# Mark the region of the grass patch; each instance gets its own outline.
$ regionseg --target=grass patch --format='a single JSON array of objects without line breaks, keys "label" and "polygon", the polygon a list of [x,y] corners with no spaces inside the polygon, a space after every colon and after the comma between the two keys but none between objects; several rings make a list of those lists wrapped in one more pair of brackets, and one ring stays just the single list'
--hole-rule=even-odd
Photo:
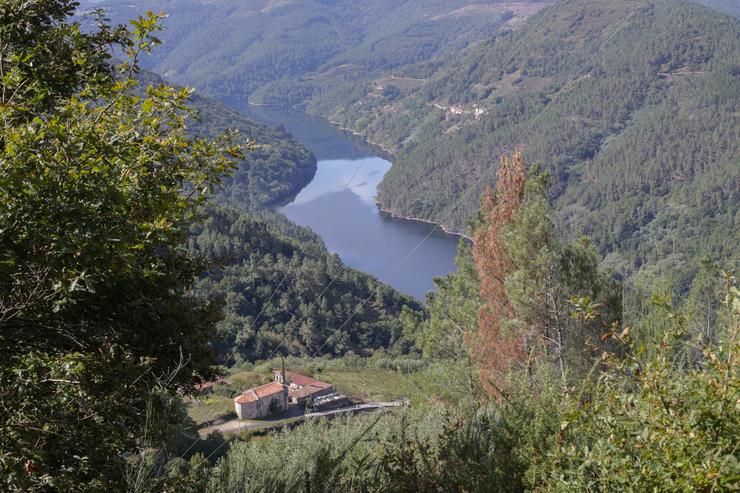
[{"label": "grass patch", "polygon": [[432,404],[436,402],[456,402],[469,396],[467,378],[460,368],[453,367],[446,365],[433,365],[420,371],[409,373],[404,373],[393,370],[367,368],[360,370],[326,370],[316,375],[324,380],[334,384],[337,390],[351,397],[367,401],[391,401],[409,399],[413,405]]},{"label": "grass patch", "polygon": [[213,421],[220,418],[229,419],[235,416],[234,402],[232,398],[213,394],[203,397],[205,398],[191,400],[187,404],[188,414],[193,421],[198,425],[209,421]]}]

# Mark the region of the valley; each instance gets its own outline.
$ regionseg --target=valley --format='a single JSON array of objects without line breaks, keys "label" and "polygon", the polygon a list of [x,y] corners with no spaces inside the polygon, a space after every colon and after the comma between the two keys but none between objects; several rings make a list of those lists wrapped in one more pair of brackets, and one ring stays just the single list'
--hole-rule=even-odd
[{"label": "valley", "polygon": [[739,489],[740,316],[740,11],[733,0],[0,0],[0,490],[12,492],[261,493],[306,492],[731,492]]},{"label": "valley", "polygon": [[[260,78],[265,61],[241,60],[230,70],[203,71],[182,33],[196,14],[209,19],[190,35],[200,37],[211,21],[231,15],[227,2],[206,11],[195,3],[172,7],[173,15],[164,36],[167,51],[144,63],[237,107],[252,103],[296,106],[360,136],[393,157],[394,165],[379,185],[378,202],[395,216],[419,218],[465,234],[486,186],[493,185],[500,156],[520,147],[531,161],[541,163],[554,179],[551,191],[559,233],[571,239],[586,235],[594,239],[608,266],[622,277],[638,280],[656,273],[675,272],[679,290],[686,290],[697,268],[689,259],[702,254],[734,266],[733,247],[740,239],[734,232],[738,184],[737,145],[717,146],[713,142],[739,142],[735,121],[740,90],[737,76],[737,21],[689,1],[657,1],[645,7],[639,0],[618,2],[553,2],[411,3],[403,7],[344,2],[329,10],[315,9],[316,27],[343,16],[355,37],[322,32],[311,41],[302,24],[293,28],[284,21],[302,16],[292,2],[272,7],[262,14],[265,27],[273,21],[313,50],[303,66],[293,64],[294,53],[282,59],[294,72]],[[230,39],[253,57],[262,56],[252,40],[235,34]],[[737,16],[731,1],[708,0],[697,2]],[[676,242],[684,231],[701,231],[707,241]],[[228,57],[226,43],[216,47],[211,64]],[[642,140],[648,128],[662,127],[660,140]],[[431,32],[441,33],[442,45],[427,40]],[[120,14],[117,2],[107,2],[115,17]],[[392,20],[402,13],[408,14],[403,23]],[[702,195],[703,199],[691,202],[684,197]],[[376,22],[365,25],[366,14]]]},{"label": "valley", "polygon": [[390,286],[421,301],[425,300],[427,292],[435,289],[433,278],[455,271],[454,259],[460,237],[448,234],[431,224],[397,218],[379,209],[375,201],[378,186],[391,166],[390,162],[380,157],[360,142],[354,142],[322,121],[297,112],[282,108],[246,108],[247,114],[267,124],[284,126],[295,139],[307,146],[318,159],[318,170],[312,181],[291,202],[277,209],[296,224],[309,228],[320,236],[330,252],[337,253],[348,266],[369,273]]}]

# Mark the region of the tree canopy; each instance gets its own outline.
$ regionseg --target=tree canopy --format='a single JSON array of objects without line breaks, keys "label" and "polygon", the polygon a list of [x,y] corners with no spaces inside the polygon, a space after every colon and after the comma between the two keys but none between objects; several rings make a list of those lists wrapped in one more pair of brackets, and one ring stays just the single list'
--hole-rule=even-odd
[{"label": "tree canopy", "polygon": [[[171,410],[167,394],[192,391],[195,385],[214,376],[213,351],[209,349],[218,313],[209,302],[192,296],[192,284],[203,268],[203,261],[181,248],[192,222],[199,217],[201,204],[242,153],[228,134],[216,142],[192,137],[188,129],[190,91],[158,84],[134,91],[138,57],[156,44],[157,15],[149,14],[133,21],[130,29],[104,27],[87,35],[70,18],[75,2],[60,0],[28,3],[2,2],[0,57],[2,78],[0,188],[0,461],[4,487],[11,490],[116,489],[125,454],[163,438]],[[127,58],[117,69],[108,64],[110,42],[126,52]]]}]

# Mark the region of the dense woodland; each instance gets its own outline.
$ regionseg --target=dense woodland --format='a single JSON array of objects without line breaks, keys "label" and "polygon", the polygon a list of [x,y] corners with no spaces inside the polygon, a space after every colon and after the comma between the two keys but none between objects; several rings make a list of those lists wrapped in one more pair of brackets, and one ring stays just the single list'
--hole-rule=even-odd
[{"label": "dense woodland", "polygon": [[[514,57],[515,70],[501,74],[494,68],[505,47],[528,31],[502,31],[449,63],[457,69],[421,87],[383,90],[381,97],[405,106],[416,98],[461,105],[498,98],[470,81],[489,75],[494,86],[514,73],[528,89],[501,97],[501,121],[488,114],[439,138],[452,160],[455,145],[472,160],[486,150],[496,172],[471,207],[469,227],[474,242],[460,244],[456,272],[440,278],[424,309],[366,275],[344,268],[313,233],[294,225],[268,207],[288,200],[313,173],[314,158],[283,131],[260,127],[221,106],[141,72],[137,62],[158,45],[160,16],[146,13],[124,28],[105,23],[84,31],[75,20],[75,2],[0,0],[0,486],[7,491],[263,492],[304,491],[548,491],[737,491],[740,481],[737,444],[740,439],[740,288],[727,260],[737,253],[735,220],[737,199],[736,74],[737,21],[679,2],[653,1],[625,27],[632,50],[615,36],[607,49],[614,65],[594,65],[573,96],[560,69],[578,66],[592,51],[571,49],[574,41],[592,49],[605,39],[604,25],[635,3],[594,2],[574,13],[581,0],[560,3],[569,16],[551,16],[551,32],[534,46],[544,47],[562,32],[562,39],[530,61]],[[304,368],[383,368],[389,380],[403,373],[416,373],[444,389],[396,411],[313,421],[264,437],[199,437],[182,403],[231,364],[271,371],[279,353],[296,355],[290,363]],[[479,124],[505,136],[522,129],[532,108],[550,107],[549,126],[532,126],[524,152],[502,153],[469,129]],[[622,280],[611,269],[625,260],[600,256],[610,241],[625,259],[652,267]],[[591,228],[563,226],[564,203],[584,208],[570,222],[598,220]],[[437,166],[423,196],[434,206],[445,171]],[[447,129],[448,118],[419,115],[420,132]],[[664,250],[656,223],[681,244]],[[636,164],[649,139],[656,139],[653,159]],[[413,68],[418,76],[443,70],[442,66]],[[613,173],[622,156],[633,156],[620,174]],[[584,138],[592,143],[590,156],[579,155]],[[622,224],[613,238],[598,228]],[[476,49],[484,64],[468,70]],[[268,7],[285,12],[290,3],[270,2]],[[389,118],[390,127],[402,132],[403,122]],[[635,218],[618,223],[627,206]],[[600,98],[610,104],[597,108],[588,102]],[[693,139],[710,135],[708,148]],[[470,88],[450,94],[466,80]],[[455,140],[469,131],[470,142]]]},{"label": "dense woodland", "polygon": [[[556,2],[396,2],[276,3],[256,0],[238,7],[228,2],[156,4],[172,14],[166,21],[165,49],[144,63],[174,78],[188,82],[227,102],[252,101],[302,106],[391,150],[395,165],[381,185],[379,201],[394,213],[440,222],[453,229],[465,232],[486,186],[494,183],[498,157],[521,147],[532,162],[540,162],[553,176],[552,196],[558,233],[571,239],[590,235],[608,265],[623,277],[672,273],[678,290],[686,290],[697,269],[691,259],[703,255],[733,266],[733,246],[740,241],[736,233],[739,127],[735,122],[740,97],[738,27],[736,2],[674,0],[603,2],[568,0]],[[105,3],[114,18],[124,17],[137,5],[113,1]]]},{"label": "dense woodland", "polygon": [[239,360],[253,361],[281,354],[314,356],[354,354],[367,355],[377,348],[393,348],[398,355],[408,349],[398,317],[404,307],[420,313],[422,309],[419,302],[402,295],[368,275],[345,267],[338,256],[327,253],[320,239],[306,233],[302,241],[275,231],[288,221],[274,213],[267,223],[258,216],[232,208],[214,207],[207,211],[208,218],[194,226],[189,244],[191,253],[213,260],[208,275],[195,284],[195,291],[205,298],[222,299],[224,317],[218,324],[221,353]]},{"label": "dense woodland", "polygon": [[470,2],[463,0],[416,0],[409,2],[386,0],[294,1],[249,0],[237,4],[229,1],[205,2],[195,1],[125,1],[83,1],[83,9],[104,8],[114,21],[123,22],[145,9],[166,11],[170,16],[166,23],[167,30],[161,34],[164,45],[144,61],[147,67],[174,80],[195,85],[207,94],[229,102],[243,102],[250,98],[261,103],[300,103],[314,92],[314,85],[299,83],[303,79],[332,77],[334,73],[375,72],[428,59],[439,52],[453,52],[479,36],[497,27],[503,14],[509,12],[495,0],[479,2],[486,15],[476,15],[479,11],[468,12]]},{"label": "dense woodland", "polygon": [[[737,105],[740,100],[738,21],[687,3],[656,1],[639,8],[607,44],[603,44],[640,2],[581,2],[577,0],[557,3],[531,19],[522,30],[504,30],[465,50],[461,55],[433,69],[428,80],[392,101],[369,92],[356,104],[339,106],[329,117],[393,149],[396,164],[381,185],[379,201],[398,213],[426,218],[464,229],[485,186],[494,182],[498,156],[517,147],[523,149],[531,161],[540,162],[553,176],[552,196],[559,233],[569,237],[590,236],[606,258],[604,262],[625,277],[640,272],[672,272],[682,290],[696,272],[690,259],[703,254],[730,263],[739,239],[737,235],[738,145]],[[451,114],[450,106],[468,113]],[[475,108],[486,112],[475,118]]]}]

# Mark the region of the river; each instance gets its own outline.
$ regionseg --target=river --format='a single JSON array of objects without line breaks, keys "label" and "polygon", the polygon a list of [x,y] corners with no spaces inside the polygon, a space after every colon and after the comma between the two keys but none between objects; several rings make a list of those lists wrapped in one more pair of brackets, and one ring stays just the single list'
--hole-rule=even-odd
[{"label": "river", "polygon": [[295,223],[310,228],[322,237],[329,251],[338,254],[347,265],[369,273],[400,291],[423,301],[427,292],[435,289],[434,278],[455,270],[454,259],[459,238],[424,222],[395,218],[381,211],[375,201],[378,185],[392,164],[364,145],[352,136],[336,129],[324,121],[304,114],[271,107],[257,107],[242,108],[243,113],[261,123],[273,126],[282,124],[296,139],[312,151],[317,159],[318,168],[314,179],[297,196],[294,201],[279,210]]}]

